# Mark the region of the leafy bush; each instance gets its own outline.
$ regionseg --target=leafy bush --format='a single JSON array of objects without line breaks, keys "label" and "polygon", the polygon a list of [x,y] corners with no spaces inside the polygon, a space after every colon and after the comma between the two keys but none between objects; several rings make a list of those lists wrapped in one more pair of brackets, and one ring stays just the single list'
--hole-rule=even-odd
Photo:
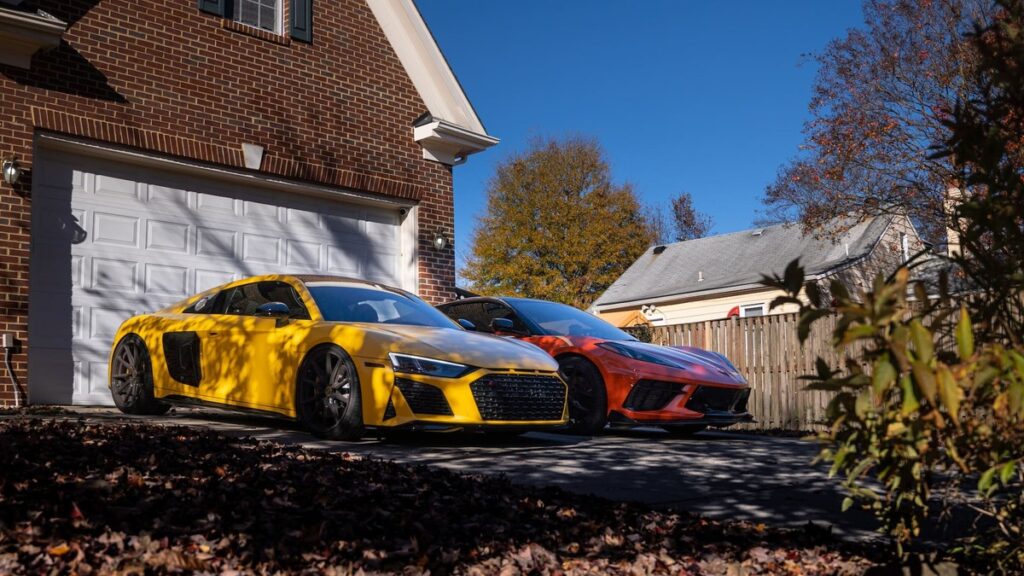
[{"label": "leafy bush", "polygon": [[[825,442],[819,457],[831,463],[830,474],[842,476],[851,496],[843,504],[844,510],[858,502],[873,511],[901,550],[920,533],[923,522],[933,513],[935,491],[946,504],[966,506],[978,512],[988,527],[975,541],[965,542],[965,552],[994,557],[1007,566],[1024,567],[1024,497],[1021,492],[1024,475],[1024,349],[1005,346],[1000,342],[975,343],[973,326],[966,306],[956,311],[947,293],[932,299],[910,298],[922,290],[909,290],[909,268],[903,267],[889,279],[878,278],[871,289],[853,297],[840,282],[832,282],[831,290],[839,320],[833,335],[833,344],[848,355],[844,367],[833,367],[819,357],[816,374],[807,377],[810,389],[836,392],[826,411],[831,428],[820,437]],[[806,326],[833,309],[822,306],[815,282],[804,283],[803,270],[794,262],[783,277],[768,280],[769,284],[786,290],[789,295],[776,301],[801,303],[801,319]],[[943,348],[941,337],[953,324],[955,346]],[[967,478],[978,488],[974,494],[962,494],[959,488]],[[801,288],[811,302],[800,302]]]},{"label": "leafy bush", "polygon": [[831,474],[842,476],[850,494],[843,509],[858,503],[872,509],[901,551],[920,534],[923,523],[935,514],[935,501],[977,512],[975,531],[957,548],[964,557],[1005,573],[1024,573],[1024,269],[1024,0],[1005,0],[990,23],[979,23],[969,38],[978,52],[978,66],[972,74],[972,97],[949,112],[948,139],[936,147],[935,157],[951,157],[961,176],[951,186],[963,188],[965,196],[953,212],[949,224],[960,232],[962,251],[949,262],[958,287],[951,296],[949,274],[942,273],[936,294],[910,279],[914,261],[860,294],[850,295],[838,281],[831,284],[831,302],[825,303],[816,284],[806,283],[799,262],[790,263],[782,277],[765,278],[765,283],[787,292],[772,305],[788,302],[801,306],[800,338],[806,339],[811,324],[826,314],[839,314],[832,344],[847,356],[844,366],[832,366],[819,358],[809,388],[836,392],[828,408],[829,431],[823,435],[821,458],[831,463]]}]

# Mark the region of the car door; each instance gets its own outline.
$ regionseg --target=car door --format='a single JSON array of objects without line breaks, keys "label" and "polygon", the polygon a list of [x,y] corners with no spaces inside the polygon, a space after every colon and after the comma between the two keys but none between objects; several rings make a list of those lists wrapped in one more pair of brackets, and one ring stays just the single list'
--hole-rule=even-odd
[{"label": "car door", "polygon": [[[297,353],[297,346],[291,344],[297,332],[308,329],[309,319],[308,311],[295,291],[289,284],[279,281],[264,281],[241,285],[227,290],[223,300],[223,309],[209,315],[209,320],[198,333],[201,342],[203,378],[198,391],[203,398],[232,405],[268,410],[288,409],[291,397],[290,383],[286,368],[295,364],[288,354]],[[284,302],[291,309],[291,318],[284,320],[256,315],[259,307],[270,302]]]}]

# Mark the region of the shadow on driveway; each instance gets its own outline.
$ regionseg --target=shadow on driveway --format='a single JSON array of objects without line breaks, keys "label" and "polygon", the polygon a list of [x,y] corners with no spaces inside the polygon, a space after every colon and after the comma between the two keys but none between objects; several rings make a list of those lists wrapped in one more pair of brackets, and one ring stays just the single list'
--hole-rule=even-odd
[{"label": "shadow on driveway", "polygon": [[[874,518],[858,509],[840,513],[843,496],[836,480],[828,480],[826,466],[810,465],[818,449],[813,443],[796,439],[707,431],[688,438],[672,437],[657,429],[611,430],[597,437],[535,432],[516,437],[476,433],[407,433],[354,442],[332,442],[315,439],[290,421],[207,410],[177,408],[164,417],[144,419],[168,425],[203,426],[231,436],[243,436],[406,463],[425,464],[473,474],[503,474],[515,482],[557,486],[576,493],[591,494],[614,500],[640,502],[659,508],[676,508],[718,519],[741,519],[797,528],[811,522],[829,528],[838,536],[859,540],[876,538]],[[84,409],[75,411],[90,418],[122,420],[125,416],[108,409]]]}]

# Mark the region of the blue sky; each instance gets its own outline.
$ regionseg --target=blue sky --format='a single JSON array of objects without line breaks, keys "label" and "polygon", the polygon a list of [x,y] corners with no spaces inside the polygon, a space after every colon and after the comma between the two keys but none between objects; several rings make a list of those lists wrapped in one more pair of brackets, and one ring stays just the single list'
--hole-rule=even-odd
[{"label": "blue sky", "polygon": [[672,196],[686,190],[693,195],[697,208],[713,216],[715,234],[744,229],[757,217],[764,188],[772,182],[779,167],[797,152],[817,66],[805,55],[823,50],[828,41],[863,23],[860,0],[713,1],[675,0],[512,0],[418,0],[417,4],[489,132],[502,142],[455,168],[456,252],[461,267],[476,220],[486,209],[486,184],[500,161],[524,149],[532,136],[595,135],[605,148],[616,182],[631,181],[644,203],[665,207]]}]

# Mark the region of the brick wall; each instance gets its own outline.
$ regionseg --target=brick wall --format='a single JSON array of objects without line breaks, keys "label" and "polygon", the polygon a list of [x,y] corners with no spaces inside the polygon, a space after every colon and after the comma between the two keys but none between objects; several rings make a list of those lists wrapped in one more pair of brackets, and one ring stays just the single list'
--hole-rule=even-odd
[{"label": "brick wall", "polygon": [[[312,45],[247,29],[199,11],[195,0],[35,0],[37,7],[69,23],[61,47],[35,55],[30,71],[0,64],[0,158],[16,154],[22,166],[31,170],[33,135],[38,131],[58,132],[231,167],[243,167],[241,144],[248,141],[266,148],[262,171],[280,176],[419,200],[420,293],[435,303],[450,298],[454,280],[454,249],[438,252],[430,244],[437,230],[454,238],[451,167],[422,159],[422,149],[413,141],[411,123],[427,110],[364,0],[320,0],[315,3]],[[27,324],[31,191],[29,173],[17,187],[0,184],[0,330],[15,332],[24,346],[13,362],[24,387],[27,383]],[[1,378],[0,404],[14,398],[9,380]]]}]

